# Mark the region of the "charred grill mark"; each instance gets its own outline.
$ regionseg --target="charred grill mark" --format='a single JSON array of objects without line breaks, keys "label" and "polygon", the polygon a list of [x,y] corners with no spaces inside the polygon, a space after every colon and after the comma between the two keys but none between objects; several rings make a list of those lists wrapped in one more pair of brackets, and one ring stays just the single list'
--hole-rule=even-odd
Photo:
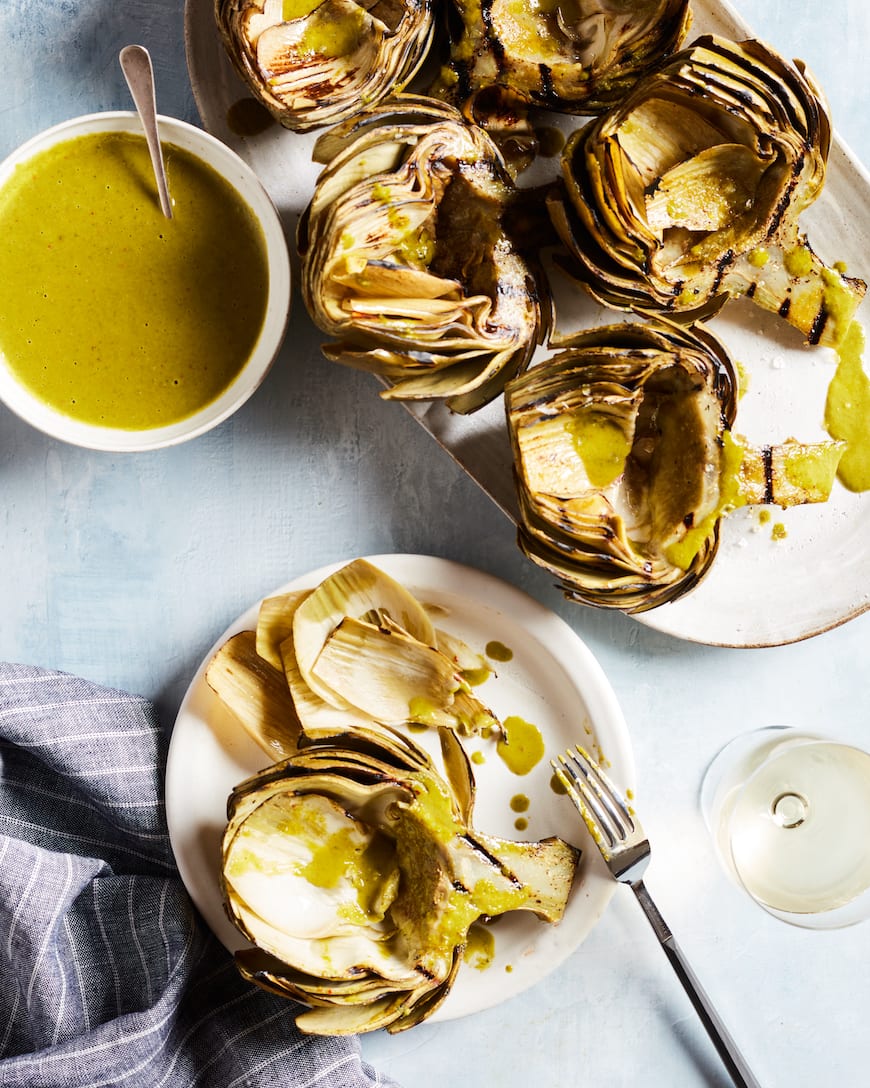
[{"label": "charred grill mark", "polygon": [[773,501],[773,465],[772,448],[769,446],[764,446],[762,450],[762,458],[764,473],[764,501],[767,505]]},{"label": "charred grill mark", "polygon": [[464,100],[471,96],[472,92],[471,64],[467,61],[451,60],[451,66],[457,78],[457,94],[460,100]]},{"label": "charred grill mark", "polygon": [[804,166],[805,156],[801,155],[796,161],[789,182],[772,215],[768,229],[768,236],[774,234],[778,228],[791,202],[794,190],[797,185]]},{"label": "charred grill mark", "polygon": [[711,297],[717,294],[721,285],[722,280],[728,268],[733,262],[735,257],[734,250],[730,249],[721,257],[718,263],[716,275],[709,293]]},{"label": "charred grill mark", "polygon": [[791,297],[786,297],[780,306],[778,312],[780,317],[787,319],[789,313],[791,308]]},{"label": "charred grill mark", "polygon": [[551,71],[548,65],[542,63],[539,66],[539,71],[541,87],[541,96],[546,101],[551,101],[554,97],[554,90]]},{"label": "charred grill mark", "polygon": [[818,344],[820,340],[828,320],[829,313],[823,301],[820,307],[808,335],[808,343],[812,345]]},{"label": "charred grill mark", "polygon": [[757,283],[752,281],[746,291],[746,298],[752,299],[756,293],[757,287]]},{"label": "charred grill mark", "polygon": [[480,11],[486,39],[489,43],[491,51],[499,68],[502,68],[505,58],[505,48],[495,32],[492,19],[492,0],[481,0]]}]

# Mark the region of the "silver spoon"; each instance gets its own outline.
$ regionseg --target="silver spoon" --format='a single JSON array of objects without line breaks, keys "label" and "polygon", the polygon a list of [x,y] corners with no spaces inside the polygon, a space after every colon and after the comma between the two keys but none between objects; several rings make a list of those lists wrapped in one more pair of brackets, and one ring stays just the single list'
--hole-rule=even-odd
[{"label": "silver spoon", "polygon": [[167,219],[173,218],[167,180],[157,126],[153,70],[150,55],[146,49],[139,45],[130,45],[120,50],[119,61],[138,113],[142,122],[156,180],[161,209]]}]

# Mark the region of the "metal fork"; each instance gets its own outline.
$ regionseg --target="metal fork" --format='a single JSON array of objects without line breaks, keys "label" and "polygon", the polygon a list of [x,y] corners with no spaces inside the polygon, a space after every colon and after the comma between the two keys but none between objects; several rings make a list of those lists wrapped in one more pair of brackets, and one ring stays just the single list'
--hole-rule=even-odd
[{"label": "metal fork", "polygon": [[642,879],[650,860],[651,848],[637,817],[623,797],[594,760],[582,747],[578,746],[550,763],[586,823],[590,833],[615,879],[630,886],[641,905],[656,935],[737,1088],[761,1088],[756,1080],[687,961],[648,892]]}]

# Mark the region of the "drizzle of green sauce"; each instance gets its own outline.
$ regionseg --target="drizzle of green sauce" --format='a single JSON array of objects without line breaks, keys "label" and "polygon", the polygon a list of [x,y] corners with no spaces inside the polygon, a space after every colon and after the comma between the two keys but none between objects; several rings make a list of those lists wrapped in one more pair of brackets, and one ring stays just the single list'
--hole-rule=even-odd
[{"label": "drizzle of green sauce", "polygon": [[611,415],[593,410],[585,410],[566,417],[565,426],[571,436],[574,447],[583,464],[590,482],[596,488],[606,487],[622,474],[632,443],[632,437]]},{"label": "drizzle of green sauce", "polygon": [[776,541],[785,539],[787,536],[787,531],[785,525],[782,523],[778,522],[773,525],[771,533],[771,538]]},{"label": "drizzle of green sauce", "polygon": [[528,825],[528,820],[524,817],[518,817],[514,822],[515,829],[519,831],[523,831],[527,829]]},{"label": "drizzle of green sauce", "polygon": [[843,485],[850,491],[861,492],[870,489],[870,381],[863,367],[864,333],[860,324],[854,320],[838,350],[839,362],[827,393],[824,419],[826,428],[831,437],[846,442],[846,448],[840,460],[837,475]]},{"label": "drizzle of green sauce", "polygon": [[415,696],[410,700],[408,709],[409,729],[416,727],[418,731],[432,727],[436,727],[443,724],[443,709],[424,696]]},{"label": "drizzle of green sauce", "polygon": [[503,720],[503,734],[497,743],[497,752],[507,767],[516,775],[527,775],[543,757],[545,749],[542,735],[536,726],[517,716],[509,716]]},{"label": "drizzle of green sauce", "polygon": [[698,523],[686,532],[682,539],[668,546],[666,550],[666,558],[676,566],[686,570],[714,529],[716,521],[725,513],[745,504],[745,499],[740,493],[739,472],[743,457],[743,448],[730,431],[726,431],[723,437],[723,465],[720,481],[720,494],[716,508]]},{"label": "drizzle of green sauce", "polygon": [[749,252],[747,256],[749,263],[755,267],[762,268],[768,263],[769,257],[769,253],[766,249],[759,247]]},{"label": "drizzle of green sauce", "polygon": [[530,804],[529,798],[523,794],[515,794],[510,801],[510,807],[513,812],[522,813],[528,811]]},{"label": "drizzle of green sauce", "polygon": [[265,240],[252,212],[219,174],[189,152],[168,144],[163,145],[174,208],[171,222],[161,214],[145,139],[132,133],[108,132],[77,137],[48,148],[17,168],[0,193],[0,278],[4,294],[0,323],[0,348],[13,375],[37,398],[67,416],[100,426],[137,430],[172,424],[191,416],[216,399],[230,386],[251,354],[265,317],[268,281]]},{"label": "drizzle of green sauce", "polygon": [[806,247],[802,246],[798,246],[784,254],[784,265],[786,270],[790,276],[798,277],[809,275],[813,267],[813,262],[812,255]]},{"label": "drizzle of green sauce", "polygon": [[834,467],[841,455],[837,448],[802,449],[799,445],[792,449],[785,448],[782,463],[783,474],[790,484],[799,489],[810,492],[824,492],[830,489],[834,475]]},{"label": "drizzle of green sauce", "polygon": [[494,640],[487,643],[485,650],[486,656],[492,660],[503,662],[509,662],[513,657],[513,651],[508,647],[499,641]]},{"label": "drizzle of green sauce", "polygon": [[[361,7],[354,10],[353,14],[343,14],[339,20],[335,18],[334,12],[319,12],[315,4],[309,8],[310,17],[298,42],[298,48],[301,55],[316,55],[329,58],[346,57],[355,52],[360,46],[369,16],[367,11]],[[300,0],[299,6],[307,6],[307,0]]]},{"label": "drizzle of green sauce", "polygon": [[484,666],[478,669],[464,669],[461,674],[463,679],[472,687],[480,686],[488,680],[492,675],[492,670]]},{"label": "drizzle of green sauce", "polygon": [[475,921],[469,929],[466,945],[463,954],[463,961],[475,969],[482,971],[490,967],[494,959],[495,953],[495,942],[494,935],[488,927],[481,923]]},{"label": "drizzle of green sauce", "polygon": [[290,21],[307,16],[320,4],[321,0],[283,0],[282,7],[282,17],[283,21]]},{"label": "drizzle of green sauce", "polygon": [[559,776],[554,773],[551,777],[549,782],[550,788],[554,794],[561,795],[567,795],[567,789]]},{"label": "drizzle of green sauce", "polygon": [[396,255],[414,268],[427,269],[434,258],[436,246],[435,239],[430,231],[421,227],[420,229],[410,231],[403,235],[396,248]]},{"label": "drizzle of green sauce", "polygon": [[763,507],[758,510],[758,520],[760,525],[766,525],[771,519],[772,515],[769,509]]},{"label": "drizzle of green sauce", "polygon": [[483,765],[486,761],[484,754],[478,750],[472,753],[470,757],[472,763],[478,765]]}]

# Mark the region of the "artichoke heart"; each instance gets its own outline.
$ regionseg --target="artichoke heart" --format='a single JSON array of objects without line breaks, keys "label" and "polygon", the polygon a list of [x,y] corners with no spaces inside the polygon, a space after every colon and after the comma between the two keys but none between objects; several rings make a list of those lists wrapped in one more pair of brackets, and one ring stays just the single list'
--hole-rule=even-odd
[{"label": "artichoke heart", "polygon": [[227,914],[254,947],[236,953],[237,968],[249,980],[310,1007],[296,1018],[299,1029],[314,1034],[343,1034],[385,1027],[392,1032],[407,1029],[430,1015],[445,998],[457,973],[470,925],[481,918],[491,918],[512,910],[526,910],[553,924],[562,918],[580,856],[576,848],[557,838],[527,844],[478,835],[471,826],[473,780],[468,760],[452,732],[440,731],[447,778],[441,776],[425,751],[392,731],[376,736],[357,733],[344,744],[316,745],[246,780],[232,792],[223,842],[222,889]]},{"label": "artichoke heart", "polygon": [[623,101],[570,136],[562,154],[562,186],[548,200],[553,223],[569,252],[562,265],[600,301],[609,306],[689,321],[710,317],[731,297],[747,296],[763,308],[780,315],[801,332],[807,343],[838,347],[867,288],[864,282],[827,266],[813,250],[798,223],[800,214],[818,197],[824,184],[832,130],[822,93],[800,60],[790,64],[760,41],[733,42],[707,34],[641,79]]},{"label": "artichoke heart", "polygon": [[437,85],[437,94],[462,102],[493,87],[507,88],[519,102],[568,113],[585,114],[600,112],[621,99],[641,75],[681,45],[691,21],[689,0],[546,0],[530,4],[519,0],[451,0],[457,17],[447,22],[450,33],[450,57]]},{"label": "artichoke heart", "polygon": [[415,74],[429,50],[434,28],[431,0],[380,0],[376,3],[358,3],[353,0],[214,0],[216,21],[228,56],[254,95],[284,127],[301,132],[329,125],[356,115],[362,103],[374,104],[403,87]]},{"label": "artichoke heart", "polygon": [[433,99],[401,95],[332,130],[317,141],[314,157],[326,163],[298,228],[302,292],[311,318],[323,332],[337,338],[322,348],[329,359],[376,374],[387,382],[384,399],[443,399],[455,412],[472,412],[500,394],[506,381],[524,369],[543,333],[537,285],[527,263],[505,227],[505,214],[517,194],[498,149],[482,129],[466,122],[457,110]]},{"label": "artichoke heart", "polygon": [[563,350],[510,383],[504,395],[514,456],[520,512],[519,544],[528,557],[557,577],[566,596],[583,603],[637,613],[676,599],[695,587],[715,560],[721,518],[742,505],[772,503],[784,506],[828,500],[843,443],[800,444],[792,440],[777,447],[752,445],[732,431],[737,402],[737,378],[727,352],[702,324],[690,331],[661,321],[610,326],[581,332],[563,341]]}]

